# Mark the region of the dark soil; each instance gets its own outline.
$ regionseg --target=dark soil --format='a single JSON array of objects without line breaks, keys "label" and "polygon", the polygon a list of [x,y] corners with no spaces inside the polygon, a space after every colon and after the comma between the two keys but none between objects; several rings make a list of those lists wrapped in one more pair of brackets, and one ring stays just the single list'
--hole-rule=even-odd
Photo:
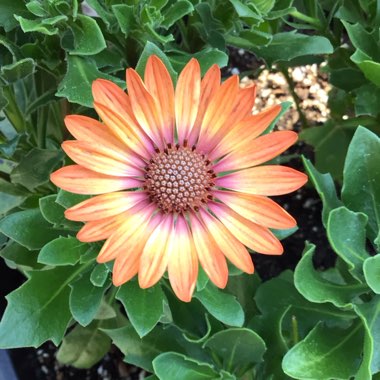
[{"label": "dark soil", "polygon": [[[315,265],[322,269],[334,265],[335,257],[328,243],[321,220],[322,205],[317,193],[310,186],[306,186],[294,193],[276,198],[274,199],[293,215],[297,220],[299,228],[293,235],[283,240],[285,252],[281,257],[253,254],[253,258],[257,272],[263,280],[267,280],[277,275],[286,269],[294,269],[303,252],[305,240],[316,244]],[[122,361],[123,356],[117,348],[113,347],[100,363],[88,370],[81,370],[59,364],[55,359],[56,349],[53,344],[47,343],[38,349],[23,349],[11,350],[11,355],[20,380],[126,380],[143,379],[143,374],[140,369],[127,365]],[[239,72],[251,72],[257,69],[261,64],[252,54],[234,49],[230,49],[230,65],[222,71],[225,76],[229,76],[234,68],[238,68]],[[0,259],[0,290],[5,293],[0,295],[0,316],[5,308],[4,295],[17,287],[22,281],[22,277],[17,271],[11,270]],[[313,158],[312,148],[301,142],[284,154],[303,154],[309,158]],[[291,161],[285,165],[304,171],[300,158]]]}]

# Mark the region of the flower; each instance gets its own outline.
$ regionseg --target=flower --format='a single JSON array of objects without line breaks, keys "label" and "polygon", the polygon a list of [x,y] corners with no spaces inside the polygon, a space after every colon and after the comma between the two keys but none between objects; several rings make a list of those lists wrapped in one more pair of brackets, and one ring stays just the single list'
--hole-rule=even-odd
[{"label": "flower", "polygon": [[173,290],[182,301],[190,301],[196,284],[199,262],[210,279],[217,287],[225,288],[228,278],[227,259],[244,272],[253,273],[254,267],[247,248],[263,254],[281,255],[283,251],[282,245],[268,228],[283,229],[294,227],[297,223],[286,211],[268,197],[292,192],[307,182],[306,175],[288,167],[277,165],[261,165],[284,151],[296,141],[298,135],[290,130],[261,135],[279,113],[281,107],[277,105],[255,115],[251,113],[255,98],[255,87],[240,89],[238,76],[232,76],[221,84],[220,71],[217,65],[212,66],[201,80],[200,68],[197,60],[191,59],[180,74],[175,90],[167,69],[158,57],[152,55],[147,62],[143,81],[134,69],[127,69],[127,94],[112,82],[100,79],[93,82],[94,107],[103,123],[85,116],[70,115],[65,118],[65,124],[76,140],[62,142],[62,146],[67,155],[78,164],[64,167],[51,174],[52,183],[72,193],[97,195],[66,210],[65,217],[71,220],[86,222],[76,237],[82,242],[92,242],[106,239],[97,257],[99,263],[115,260],[113,270],[113,283],[118,287],[138,274],[139,285],[143,288],[151,287],[160,280],[166,270]]}]

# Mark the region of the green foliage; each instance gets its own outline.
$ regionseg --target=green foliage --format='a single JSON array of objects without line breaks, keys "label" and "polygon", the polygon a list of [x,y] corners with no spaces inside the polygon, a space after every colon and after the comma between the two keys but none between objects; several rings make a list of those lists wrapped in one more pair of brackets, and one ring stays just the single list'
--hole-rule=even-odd
[{"label": "green foliage", "polygon": [[[100,360],[113,343],[125,354],[125,361],[153,373],[151,379],[332,379],[376,379],[380,372],[380,141],[380,34],[380,9],[377,1],[239,0],[204,1],[200,0],[86,1],[92,12],[75,0],[2,0],[0,15],[0,256],[11,266],[21,271],[26,277],[25,283],[7,296],[8,306],[0,322],[0,347],[5,348],[40,345],[48,340],[60,346],[57,357],[63,363],[86,369]],[[225,289],[217,289],[201,270],[191,303],[182,303],[174,296],[165,277],[150,290],[140,289],[136,278],[118,288],[111,285],[112,265],[94,262],[101,246],[96,243],[81,243],[74,237],[82,225],[65,219],[64,211],[89,197],[55,189],[48,179],[52,171],[69,162],[60,149],[62,141],[69,138],[63,121],[66,114],[81,114],[94,117],[91,84],[97,78],[108,79],[125,89],[125,68],[132,67],[143,77],[148,56],[155,54],[165,63],[174,82],[187,62],[193,57],[199,59],[202,75],[213,63],[223,67],[228,64],[229,47],[250,51],[270,69],[286,74],[289,68],[306,63],[326,63],[321,69],[328,75],[330,118],[320,127],[312,120],[304,119],[300,137],[314,148],[315,161],[303,158],[305,169],[323,204],[322,220],[336,261],[335,266],[326,270],[316,268],[313,261],[315,246],[306,242],[304,252],[293,274],[289,270],[261,284],[257,274],[249,276],[234,270]],[[268,133],[291,105],[285,101],[279,116],[268,128]],[[296,230],[273,231],[281,240]]]}]

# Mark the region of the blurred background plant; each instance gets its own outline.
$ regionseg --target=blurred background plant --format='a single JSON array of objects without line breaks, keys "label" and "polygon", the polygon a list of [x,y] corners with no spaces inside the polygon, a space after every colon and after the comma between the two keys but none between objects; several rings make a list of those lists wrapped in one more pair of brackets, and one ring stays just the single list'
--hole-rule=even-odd
[{"label": "blurred background plant", "polygon": [[[0,347],[38,346],[48,339],[59,345],[58,357],[62,362],[85,368],[93,365],[108,351],[112,342],[126,355],[125,360],[153,373],[151,379],[177,379],[179,369],[181,379],[283,379],[287,376],[298,379],[375,379],[380,369],[379,235],[380,216],[380,2],[376,0],[142,0],[86,0],[1,0],[0,5],[0,224],[0,254],[10,266],[23,272],[29,281],[8,297],[9,305],[0,325]],[[323,200],[323,221],[329,241],[338,258],[334,267],[322,272],[312,266],[313,246],[307,243],[304,254],[293,274],[289,271],[261,284],[257,275],[250,277],[234,272],[225,291],[218,290],[201,275],[193,303],[179,303],[165,286],[165,281],[148,291],[141,291],[133,281],[116,290],[110,285],[109,266],[95,264],[97,244],[78,244],[74,236],[80,225],[64,219],[63,210],[82,198],[56,189],[49,181],[49,174],[66,160],[59,145],[68,135],[63,123],[65,114],[79,113],[95,116],[92,106],[91,83],[96,78],[110,79],[124,88],[125,67],[134,67],[143,76],[146,60],[153,53],[164,61],[174,78],[192,56],[199,59],[203,73],[215,62],[222,67],[228,64],[230,53],[243,48],[255,64],[239,74],[256,79],[264,69],[282,75],[299,115],[300,138],[314,148],[315,163],[303,160],[311,181]],[[328,83],[328,119],[322,122],[311,118],[303,110],[292,69],[306,65],[316,65]],[[334,180],[339,192],[342,187],[342,200],[336,194]],[[68,324],[73,327],[63,340]]]}]

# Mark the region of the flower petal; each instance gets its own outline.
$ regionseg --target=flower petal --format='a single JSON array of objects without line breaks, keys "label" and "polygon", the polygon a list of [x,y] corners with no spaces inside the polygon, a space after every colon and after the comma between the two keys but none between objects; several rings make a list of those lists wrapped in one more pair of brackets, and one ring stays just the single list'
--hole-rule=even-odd
[{"label": "flower petal", "polygon": [[142,251],[150,235],[156,227],[160,219],[157,217],[153,217],[147,224],[139,227],[130,237],[128,241],[124,241],[122,245],[113,267],[113,274],[112,278],[114,286],[119,286],[128,281],[137,274],[139,267],[139,263]]},{"label": "flower petal", "polygon": [[50,179],[55,185],[69,192],[80,194],[88,194],[93,195],[106,193],[133,188],[137,188],[142,186],[142,181],[133,178],[123,177],[116,177],[98,173],[78,165],[69,165],[58,170],[51,174]]},{"label": "flower petal", "polygon": [[175,226],[172,232],[169,244],[169,252],[168,273],[170,282],[173,289],[178,298],[185,302],[190,302],[195,288],[198,274],[198,261],[190,230],[186,221],[182,215],[179,215]]},{"label": "flower petal", "polygon": [[92,118],[86,116],[80,115],[67,115],[64,120],[66,126],[69,131],[77,140],[84,141],[90,143],[95,143],[112,147],[112,148],[121,152],[125,149],[125,145],[119,140],[115,136],[107,127],[107,126]]},{"label": "flower petal", "polygon": [[262,196],[226,191],[213,191],[213,195],[243,217],[251,221],[269,228],[282,229],[292,228],[296,226],[296,222],[293,217],[289,214],[280,206],[275,202],[269,198]]},{"label": "flower petal", "polygon": [[171,235],[173,231],[173,214],[162,216],[162,220],[150,236],[143,250],[140,260],[138,279],[141,288],[147,288],[156,284],[163,275],[167,267],[169,258],[168,253],[168,246]]},{"label": "flower petal", "polygon": [[119,228],[125,219],[125,217],[122,213],[99,220],[91,221],[85,224],[77,234],[77,240],[84,242],[94,242],[106,239],[110,237],[114,232],[118,228]]},{"label": "flower petal", "polygon": [[146,193],[141,191],[127,191],[125,192],[116,192],[100,195],[86,200],[66,210],[65,211],[65,217],[70,220],[77,221],[90,221],[104,219],[124,212],[135,206],[138,203],[148,198],[147,197]]},{"label": "flower petal", "polygon": [[219,88],[221,80],[221,73],[220,69],[218,65],[214,64],[209,69],[206,73],[201,82],[200,99],[198,113],[189,137],[189,146],[192,146],[197,143],[203,118],[209,104],[211,100]]},{"label": "flower petal", "polygon": [[107,126],[132,152],[135,152],[146,159],[148,159],[151,155],[152,144],[147,140],[144,142],[137,134],[138,129],[134,130],[129,126],[124,118],[115,112],[111,109],[102,104],[94,102],[94,107],[96,111],[100,117]]},{"label": "flower petal", "polygon": [[238,86],[239,82],[238,76],[232,76],[223,83],[209,103],[202,122],[199,139],[197,146],[200,151],[208,152],[210,148],[216,145],[218,141],[215,140],[218,133],[229,117],[235,103],[239,88]]},{"label": "flower petal", "polygon": [[241,144],[239,148],[231,152],[214,165],[213,169],[216,173],[243,169],[249,167],[255,166],[270,160],[282,153],[297,141],[298,135],[292,131],[276,131],[262,136],[248,143]]},{"label": "flower petal", "polygon": [[281,110],[281,105],[276,105],[259,113],[243,119],[234,125],[226,135],[221,138],[221,140],[215,148],[208,154],[209,160],[214,160],[230,152],[238,149],[243,143],[247,143],[252,141],[265,131]]},{"label": "flower petal", "polygon": [[217,186],[249,194],[264,195],[272,196],[286,194],[294,191],[303,186],[308,180],[307,176],[303,173],[288,167],[277,165],[268,165],[264,166],[260,166],[247,169],[237,172],[229,174],[225,176],[216,178],[215,182]]},{"label": "flower petal", "polygon": [[103,263],[111,260],[118,256],[128,243],[130,238],[137,230],[141,226],[146,226],[150,219],[154,210],[154,206],[151,204],[147,205],[144,201],[133,208],[124,213],[124,221],[120,226],[107,240],[101,249],[97,258],[98,263]]},{"label": "flower petal", "polygon": [[198,62],[196,59],[192,58],[187,64],[180,74],[177,83],[175,93],[175,110],[178,139],[179,144],[183,144],[184,140],[188,139],[190,133],[192,129],[197,116],[199,106],[200,98],[201,81],[200,76],[200,67]]},{"label": "flower petal", "polygon": [[124,129],[128,129],[128,134],[133,133],[144,146],[147,147],[150,152],[154,151],[152,142],[142,129],[137,120],[133,112],[129,96],[118,86],[112,82],[104,79],[96,79],[92,85],[92,89],[94,100],[97,104],[101,104],[116,113],[124,122]]},{"label": "flower petal", "polygon": [[164,149],[163,136],[160,131],[163,130],[162,121],[159,114],[156,103],[154,99],[145,86],[142,80],[136,71],[132,69],[127,69],[127,86],[130,97],[132,107],[135,117],[145,132],[152,140],[159,149]]},{"label": "flower petal", "polygon": [[141,169],[139,169],[132,165],[128,158],[114,150],[106,145],[100,145],[97,143],[89,143],[73,140],[75,141],[64,141],[62,144],[62,148],[70,158],[78,164],[86,168],[96,172],[114,176],[126,177],[129,176],[138,176],[142,177],[144,175]]},{"label": "flower petal", "polygon": [[250,256],[247,250],[242,243],[234,237],[224,225],[217,219],[205,210],[201,209],[200,214],[203,220],[204,224],[224,255],[238,268],[247,273],[252,274],[254,271],[254,267]]},{"label": "flower petal", "polygon": [[226,286],[228,279],[228,269],[225,257],[216,243],[203,224],[194,214],[190,213],[190,221],[193,239],[197,254],[200,262],[204,270],[210,279],[217,287],[222,288]]},{"label": "flower petal", "polygon": [[164,137],[165,141],[174,145],[174,87],[169,73],[162,61],[157,56],[153,55],[148,58],[145,70],[144,80],[147,89],[155,99],[159,108],[159,112],[162,118],[161,133]]},{"label": "flower petal", "polygon": [[209,203],[209,208],[236,238],[247,247],[259,253],[274,255],[279,255],[283,253],[283,247],[279,241],[269,229],[258,225],[244,218],[226,206],[221,204],[213,203]]}]

